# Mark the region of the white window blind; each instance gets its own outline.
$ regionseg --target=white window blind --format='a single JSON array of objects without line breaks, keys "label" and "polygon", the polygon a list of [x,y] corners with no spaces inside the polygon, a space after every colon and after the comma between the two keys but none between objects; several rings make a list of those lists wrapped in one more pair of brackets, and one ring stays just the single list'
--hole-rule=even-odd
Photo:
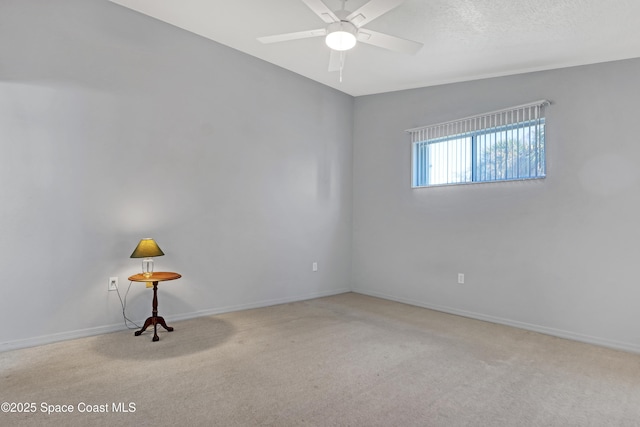
[{"label": "white window blind", "polygon": [[543,178],[546,174],[545,153],[545,123],[544,110],[550,103],[547,99],[530,103],[443,123],[406,130],[411,135],[412,149],[412,187],[421,187],[437,185]]}]

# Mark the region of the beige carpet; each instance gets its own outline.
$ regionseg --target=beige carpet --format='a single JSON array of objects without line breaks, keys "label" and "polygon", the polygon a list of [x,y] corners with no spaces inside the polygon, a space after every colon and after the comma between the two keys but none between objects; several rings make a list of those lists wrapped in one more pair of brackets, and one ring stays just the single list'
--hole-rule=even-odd
[{"label": "beige carpet", "polygon": [[[636,426],[640,425],[640,356],[473,320],[352,293],[330,297],[178,322],[174,332],[161,331],[159,342],[152,342],[148,332],[137,338],[128,331],[9,352],[0,353],[0,402],[35,403],[35,413],[0,413],[0,426],[94,425],[183,426]],[[42,413],[50,405],[72,405],[74,413]],[[85,412],[89,408],[108,412]],[[114,412],[119,407],[130,412]]]}]

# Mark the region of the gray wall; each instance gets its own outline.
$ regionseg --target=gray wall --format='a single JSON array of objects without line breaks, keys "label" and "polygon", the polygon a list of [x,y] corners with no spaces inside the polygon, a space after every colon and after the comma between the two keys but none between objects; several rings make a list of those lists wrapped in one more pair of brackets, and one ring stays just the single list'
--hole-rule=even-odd
[{"label": "gray wall", "polygon": [[[352,283],[355,291],[633,351],[640,351],[640,284],[636,272],[640,257],[638,216],[640,209],[639,173],[640,141],[637,129],[640,93],[640,60],[631,60],[355,98]],[[410,142],[403,130],[503,108],[546,98],[554,103],[547,110],[547,178],[543,180],[410,189]],[[465,273],[466,284],[457,285],[458,272]]]},{"label": "gray wall", "polygon": [[[139,261],[127,258],[141,237],[154,236],[167,255],[156,260],[156,270],[178,270],[184,278],[160,286],[160,310],[169,320],[337,293],[348,289],[428,307],[640,352],[640,287],[634,273],[640,254],[638,171],[634,161],[640,157],[637,131],[640,59],[362,97],[355,99],[220,45],[101,0],[5,0],[0,3],[0,215],[0,288],[0,350],[123,328],[117,295],[106,291],[109,276],[119,276],[121,290],[128,286],[127,277],[139,271]],[[410,190],[410,144],[404,129],[480,113],[544,98],[554,101],[548,112],[548,179]],[[138,321],[149,315],[151,294],[136,283],[128,297],[128,314]],[[466,273],[466,285],[456,284],[458,272]],[[311,262],[319,262],[319,273],[311,273]]]},{"label": "gray wall", "polygon": [[[140,261],[128,258],[140,238],[153,236],[167,255],[156,259],[156,271],[180,271],[183,279],[160,285],[160,313],[170,320],[348,291],[350,272],[353,98],[241,53],[103,0],[3,0],[0,4],[0,213],[2,229],[0,240],[0,325],[0,350],[124,328],[117,294],[107,292],[108,277],[118,275],[123,291],[128,285],[127,277],[140,271]],[[141,283],[132,285],[127,312],[136,321],[150,316],[151,293]],[[317,274],[310,270],[314,260],[320,265]]]}]

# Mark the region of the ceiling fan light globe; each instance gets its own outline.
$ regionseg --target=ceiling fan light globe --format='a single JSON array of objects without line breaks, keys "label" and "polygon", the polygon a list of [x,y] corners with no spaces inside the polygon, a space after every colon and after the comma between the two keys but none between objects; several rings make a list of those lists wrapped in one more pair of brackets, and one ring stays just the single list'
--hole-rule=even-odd
[{"label": "ceiling fan light globe", "polygon": [[331,24],[327,30],[327,35],[325,39],[327,46],[334,50],[341,51],[345,51],[353,48],[356,44],[356,40],[357,28],[349,22],[342,21]]},{"label": "ceiling fan light globe", "polygon": [[325,40],[327,45],[332,49],[339,51],[345,51],[351,49],[355,46],[356,42],[356,37],[352,34],[347,32],[341,31],[337,31],[327,35]]}]

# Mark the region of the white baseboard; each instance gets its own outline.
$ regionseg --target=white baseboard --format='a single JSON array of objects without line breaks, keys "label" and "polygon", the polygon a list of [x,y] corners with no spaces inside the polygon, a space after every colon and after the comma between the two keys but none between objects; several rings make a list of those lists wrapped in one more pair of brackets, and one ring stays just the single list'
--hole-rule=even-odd
[{"label": "white baseboard", "polygon": [[[257,301],[249,303],[231,306],[221,307],[170,316],[164,316],[168,322],[172,322],[242,310],[266,307],[281,304],[306,300],[350,292],[350,289],[344,288],[289,297],[276,299]],[[126,328],[123,323],[114,324],[59,333],[29,338],[10,341],[0,343],[0,353],[6,351],[14,350],[48,344],[56,342],[81,338],[126,330]],[[136,321],[141,325],[145,319]]]},{"label": "white baseboard", "polygon": [[[231,312],[283,304],[334,295],[349,292],[353,292],[452,314],[470,318],[514,327],[553,336],[625,351],[640,354],[640,346],[635,344],[606,339],[538,325],[453,308],[395,296],[378,292],[344,288],[335,290],[283,298],[258,301],[249,303],[203,310],[165,317],[167,321],[171,322]],[[122,323],[114,324],[16,340],[0,343],[0,352],[13,350],[92,336],[121,331],[127,329]],[[144,322],[143,318],[139,323]]]},{"label": "white baseboard", "polygon": [[70,340],[92,336],[115,332],[126,329],[122,323],[76,330],[52,334],[28,338],[4,342],[0,343],[0,353],[6,351],[38,346],[56,342]]},{"label": "white baseboard", "polygon": [[373,291],[367,291],[359,289],[353,289],[352,292],[403,303],[455,315],[514,327],[557,337],[624,351],[640,354],[640,346],[636,344],[617,341],[604,338],[591,336],[564,330],[557,329],[493,316],[480,313],[466,311],[453,308],[395,296]]},{"label": "white baseboard", "polygon": [[179,315],[169,316],[165,316],[165,320],[175,321],[186,320],[194,318],[220,314],[225,313],[264,307],[301,301],[318,298],[350,292],[352,291],[346,288],[334,290],[314,293],[301,296],[281,298],[230,306],[198,311]]}]

